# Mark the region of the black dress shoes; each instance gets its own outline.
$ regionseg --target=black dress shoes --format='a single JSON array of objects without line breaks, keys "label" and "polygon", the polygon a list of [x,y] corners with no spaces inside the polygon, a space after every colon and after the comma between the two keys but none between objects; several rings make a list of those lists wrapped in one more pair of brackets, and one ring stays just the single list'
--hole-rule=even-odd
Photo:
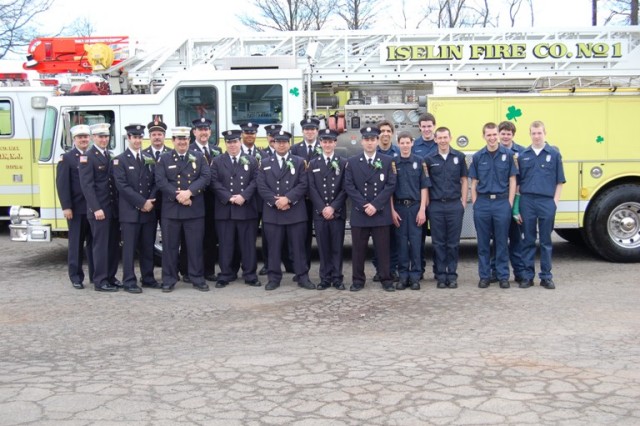
[{"label": "black dress shoes", "polygon": [[173,291],[174,289],[175,284],[167,285],[169,284],[162,284],[162,292],[164,293],[168,293]]},{"label": "black dress shoes", "polygon": [[218,279],[217,275],[214,272],[213,274],[205,275],[205,280],[213,282],[217,281]]},{"label": "black dress shoes", "polygon": [[136,294],[142,293],[142,289],[138,286],[134,284],[134,285],[124,287],[124,291],[129,293]]},{"label": "black dress shoes", "polygon": [[72,284],[75,289],[84,289],[84,286],[82,282],[73,282]]},{"label": "black dress shoes", "polygon": [[448,282],[448,284],[447,284],[449,288],[454,289],[458,287],[458,285],[457,281],[450,281],[452,282]]},{"label": "black dress shoes", "polygon": [[107,283],[99,285],[95,285],[95,291],[104,292],[117,292],[119,289],[115,286],[108,283]]},{"label": "black dress shoes", "polygon": [[222,288],[226,287],[229,283],[229,282],[222,280],[218,280],[215,285],[215,288]]},{"label": "black dress shoes", "polygon": [[257,279],[253,280],[245,280],[245,284],[246,284],[253,287],[259,287],[263,284]]},{"label": "black dress shoes", "polygon": [[398,274],[396,272],[392,272],[391,275],[392,281],[395,282],[399,282],[400,279]]},{"label": "black dress shoes", "polygon": [[380,282],[381,280],[380,276],[376,271],[376,273],[373,278],[373,281],[376,282]]},{"label": "black dress shoes", "polygon": [[478,282],[478,287],[481,288],[485,288],[489,287],[490,283],[490,280],[486,279],[480,279],[479,284]]},{"label": "black dress shoes", "polygon": [[397,289],[395,290],[403,290],[407,288],[407,281],[403,280],[399,280],[396,284],[395,288]]},{"label": "black dress shoes", "polygon": [[438,281],[437,283],[437,287],[438,289],[442,289],[447,288],[446,282],[442,281]]},{"label": "black dress shoes", "polygon": [[325,281],[319,283],[316,288],[319,290],[324,290],[332,286],[331,285],[329,282]]},{"label": "black dress shoes", "polygon": [[383,290],[389,292],[394,292],[395,290],[395,285],[394,287],[393,283],[388,283],[386,284],[382,284]]},{"label": "black dress shoes", "polygon": [[280,285],[280,283],[269,281],[265,287],[265,291],[266,289],[268,291],[277,289]]},{"label": "black dress shoes", "polygon": [[542,279],[540,283],[541,286],[546,288],[547,289],[555,289],[555,285],[552,279]]},{"label": "black dress shoes", "polygon": [[519,284],[519,288],[521,288],[525,289],[530,287],[533,286],[533,280],[531,279],[523,279]]},{"label": "black dress shoes", "polygon": [[112,284],[110,285],[120,288],[124,287],[123,286],[122,282],[116,279],[115,279],[109,283]]},{"label": "black dress shoes", "polygon": [[345,287],[343,282],[337,282],[333,284],[333,287],[338,290],[345,290]]},{"label": "black dress shoes", "polygon": [[258,274],[262,276],[267,275],[268,273],[268,268],[267,270],[266,266],[264,266],[259,270]]},{"label": "black dress shoes", "polygon": [[186,274],[182,276],[182,281],[186,283],[191,283],[191,281],[189,275],[186,275]]},{"label": "black dress shoes", "polygon": [[205,292],[210,290],[210,289],[207,283],[196,284],[194,282],[193,287],[200,291],[204,291]]},{"label": "black dress shoes", "polygon": [[140,285],[144,288],[152,288],[157,289],[161,288],[161,284],[159,282],[155,281],[147,283],[143,283]]},{"label": "black dress shoes", "polygon": [[299,287],[311,290],[312,289],[316,289],[316,285],[310,281],[308,280],[306,281],[302,281],[298,282],[298,285]]},{"label": "black dress shoes", "polygon": [[508,280],[500,280],[499,283],[500,288],[505,289],[506,289],[510,288],[510,284]]},{"label": "black dress shoes", "polygon": [[362,290],[364,288],[364,284],[354,283],[350,285],[350,291],[352,291],[354,292]]},{"label": "black dress shoes", "polygon": [[410,289],[413,290],[420,290],[420,285],[419,281],[410,281]]}]

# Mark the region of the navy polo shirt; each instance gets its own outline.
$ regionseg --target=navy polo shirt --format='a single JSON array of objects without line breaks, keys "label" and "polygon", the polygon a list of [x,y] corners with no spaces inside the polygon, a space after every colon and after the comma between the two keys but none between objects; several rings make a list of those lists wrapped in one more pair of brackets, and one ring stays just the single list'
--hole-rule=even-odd
[{"label": "navy polo shirt", "polygon": [[430,187],[431,183],[427,174],[425,162],[419,156],[412,154],[406,158],[400,156],[395,158],[397,173],[396,188],[394,194],[394,199],[408,199],[420,201],[421,197],[421,189]]},{"label": "navy polo shirt", "polygon": [[391,144],[390,148],[386,150],[383,150],[379,145],[376,149],[377,153],[383,154],[389,156],[393,158],[396,158],[400,156],[400,150],[398,146],[393,144]]},{"label": "navy polo shirt", "polygon": [[446,161],[441,154],[437,151],[425,159],[430,179],[432,185],[430,189],[429,194],[431,200],[443,200],[460,199],[462,195],[462,189],[461,178],[469,176],[465,160],[465,155],[458,151],[450,148]]},{"label": "navy polo shirt", "polygon": [[482,149],[474,154],[472,158],[472,162],[469,169],[469,176],[473,179],[478,179],[476,190],[478,194],[499,194],[507,192],[509,188],[509,177],[518,175],[518,171],[515,164],[513,151],[500,145],[495,153],[490,153],[486,146]]},{"label": "navy polo shirt", "polygon": [[419,156],[424,159],[432,154],[438,150],[437,145],[434,140],[425,141],[422,136],[420,136],[414,140],[414,143],[412,147],[412,153]]},{"label": "navy polo shirt", "polygon": [[559,151],[545,143],[545,145],[537,156],[535,152],[531,147],[526,148],[518,157],[518,162],[520,174],[518,179],[520,187],[520,194],[530,194],[554,197],[557,185],[566,183],[563,167],[562,157]]}]

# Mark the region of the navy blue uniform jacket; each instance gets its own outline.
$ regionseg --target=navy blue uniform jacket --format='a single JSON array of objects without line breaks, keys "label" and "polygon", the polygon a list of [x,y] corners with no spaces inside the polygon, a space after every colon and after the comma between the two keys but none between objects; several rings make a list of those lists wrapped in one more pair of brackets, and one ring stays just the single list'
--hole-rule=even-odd
[{"label": "navy blue uniform jacket", "polygon": [[[162,192],[162,218],[187,219],[205,217],[203,192],[210,183],[210,169],[203,154],[195,151],[187,151],[186,159],[182,162],[174,149],[160,156],[160,161],[156,165],[156,172],[155,176],[157,189]],[[176,190],[188,190],[192,192],[192,206],[185,206],[176,201]]]},{"label": "navy blue uniform jacket", "polygon": [[131,151],[128,149],[113,160],[113,172],[116,185],[119,195],[119,216],[120,222],[133,223],[144,223],[155,221],[156,217],[154,209],[147,213],[140,210],[144,205],[147,199],[155,198],[156,194],[154,172],[155,160],[150,156],[143,153],[141,159],[143,164],[141,166],[133,155]]},{"label": "navy blue uniform jacket", "polygon": [[[308,221],[306,207],[304,202],[308,187],[306,174],[305,161],[301,158],[288,153],[283,170],[279,167],[277,154],[261,161],[257,179],[258,191],[263,200],[263,222],[281,225],[286,225]],[[279,210],[275,205],[275,196],[285,196],[291,201],[290,210]]]}]

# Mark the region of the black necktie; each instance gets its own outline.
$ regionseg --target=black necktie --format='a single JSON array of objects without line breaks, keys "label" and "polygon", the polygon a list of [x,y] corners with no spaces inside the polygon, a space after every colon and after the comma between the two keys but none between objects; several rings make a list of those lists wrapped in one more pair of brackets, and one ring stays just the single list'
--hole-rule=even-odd
[{"label": "black necktie", "polygon": [[373,164],[373,159],[371,158],[368,159],[368,163],[371,167]]},{"label": "black necktie", "polygon": [[208,163],[212,162],[211,161],[211,157],[208,149],[206,148],[208,147],[203,147],[203,149],[204,155],[207,160]]},{"label": "black necktie", "polygon": [[139,166],[142,166],[142,162],[140,156],[140,154],[138,153],[136,153],[136,160]]},{"label": "black necktie", "polygon": [[160,157],[160,151],[155,151],[155,157],[156,163],[159,159]]},{"label": "black necktie", "polygon": [[181,161],[184,161],[185,157],[184,153],[183,155],[181,155],[179,156]]},{"label": "black necktie", "polygon": [[308,157],[311,157],[312,155],[312,147],[313,149],[312,145],[308,145]]},{"label": "black necktie", "polygon": [[110,155],[109,151],[105,149],[104,154],[107,159],[110,159]]},{"label": "black necktie", "polygon": [[285,161],[284,157],[282,157],[281,156],[280,167],[282,171],[284,169],[284,165]]},{"label": "black necktie", "polygon": [[250,148],[248,148],[247,152],[250,157],[252,154],[252,149]]},{"label": "black necktie", "polygon": [[330,165],[330,157],[327,157],[326,160],[327,167],[328,166]]},{"label": "black necktie", "polygon": [[236,157],[234,156],[233,155],[232,160],[234,166],[237,165]]}]

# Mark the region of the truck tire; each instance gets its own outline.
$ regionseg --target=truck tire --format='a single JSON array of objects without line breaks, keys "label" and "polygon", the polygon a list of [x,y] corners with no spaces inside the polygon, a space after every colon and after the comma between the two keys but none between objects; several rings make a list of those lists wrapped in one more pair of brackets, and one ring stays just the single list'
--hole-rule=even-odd
[{"label": "truck tire", "polygon": [[580,245],[584,245],[585,243],[581,229],[572,229],[565,228],[561,229],[554,229],[555,233],[568,242],[573,244]]},{"label": "truck tire", "polygon": [[640,261],[640,185],[634,184],[625,184],[608,189],[596,197],[590,206],[585,221],[585,233],[590,247],[594,249],[600,256],[609,261],[627,263]]}]

